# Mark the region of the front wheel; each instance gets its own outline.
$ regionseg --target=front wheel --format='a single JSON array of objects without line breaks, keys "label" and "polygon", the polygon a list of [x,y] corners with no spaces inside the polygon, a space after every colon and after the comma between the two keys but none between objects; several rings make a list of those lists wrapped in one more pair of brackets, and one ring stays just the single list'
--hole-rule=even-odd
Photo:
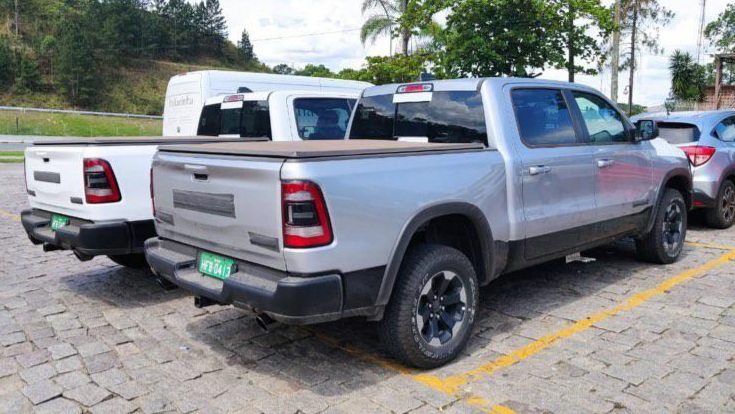
[{"label": "front wheel", "polygon": [[685,201],[681,193],[675,189],[667,188],[655,212],[656,216],[653,227],[649,233],[636,240],[636,246],[638,254],[642,259],[653,263],[664,264],[672,263],[677,260],[683,249],[687,228],[687,210]]},{"label": "front wheel", "polygon": [[717,197],[715,207],[706,211],[705,216],[706,223],[711,227],[718,229],[726,229],[732,226],[735,221],[735,184],[729,180],[725,180],[720,187]]},{"label": "front wheel", "polygon": [[108,255],[108,258],[117,264],[130,268],[138,269],[148,267],[148,265],[144,254],[125,254],[123,255]]},{"label": "front wheel", "polygon": [[464,348],[470,336],[479,298],[477,278],[473,266],[465,255],[453,248],[441,245],[424,244],[416,246],[407,254],[396,281],[390,302],[386,308],[384,317],[379,326],[379,331],[382,343],[392,355],[408,365],[420,368],[432,368],[440,366],[457,357]]}]

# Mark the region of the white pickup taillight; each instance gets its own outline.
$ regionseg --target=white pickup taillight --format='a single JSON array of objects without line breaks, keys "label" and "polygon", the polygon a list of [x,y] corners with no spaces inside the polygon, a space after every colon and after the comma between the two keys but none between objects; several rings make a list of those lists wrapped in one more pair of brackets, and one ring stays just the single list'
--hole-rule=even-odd
[{"label": "white pickup taillight", "polygon": [[716,148],[707,146],[693,145],[695,146],[685,146],[681,148],[687,155],[691,164],[696,167],[703,165],[709,161],[716,152]]},{"label": "white pickup taillight", "polygon": [[321,191],[316,184],[304,181],[284,181],[282,185],[283,232],[284,242],[284,247],[295,248],[304,248],[328,245],[334,240],[325,201]]},{"label": "white pickup taillight", "polygon": [[85,195],[87,204],[109,203],[121,201],[121,194],[113,171],[110,165],[107,161],[100,159],[84,159],[83,163],[84,167],[84,175]]}]

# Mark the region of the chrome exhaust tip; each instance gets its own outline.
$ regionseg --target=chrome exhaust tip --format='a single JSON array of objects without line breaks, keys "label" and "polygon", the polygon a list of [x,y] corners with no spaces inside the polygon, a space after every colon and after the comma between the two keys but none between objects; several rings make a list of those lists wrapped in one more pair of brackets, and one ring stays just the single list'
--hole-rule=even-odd
[{"label": "chrome exhaust tip", "polygon": [[257,315],[256,315],[255,319],[258,326],[265,332],[269,332],[269,326],[275,323],[277,321],[273,320],[269,315],[262,313]]}]

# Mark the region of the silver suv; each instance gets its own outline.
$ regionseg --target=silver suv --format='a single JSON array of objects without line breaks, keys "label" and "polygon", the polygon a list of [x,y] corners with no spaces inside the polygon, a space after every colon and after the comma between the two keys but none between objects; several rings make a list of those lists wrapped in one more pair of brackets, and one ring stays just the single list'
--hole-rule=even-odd
[{"label": "silver suv", "polygon": [[498,78],[452,80],[366,88],[352,117],[348,141],[240,143],[160,147],[152,168],[157,237],[146,241],[146,256],[155,274],[196,294],[199,307],[219,302],[254,309],[263,322],[269,318],[296,324],[315,323],[359,315],[378,322],[383,343],[395,356],[410,365],[426,368],[442,365],[459,354],[468,340],[479,303],[479,288],[501,275],[611,242],[623,237],[635,237],[641,258],[658,263],[671,263],[679,257],[684,243],[691,192],[691,172],[684,152],[656,137],[655,122],[642,120],[638,130],[601,93],[582,85],[538,80]]},{"label": "silver suv", "polygon": [[712,227],[722,229],[730,228],[735,222],[735,110],[722,111],[681,112],[669,114],[642,114],[633,119],[656,120],[660,133],[660,137],[684,150],[693,166],[693,208],[704,210],[707,224]]}]

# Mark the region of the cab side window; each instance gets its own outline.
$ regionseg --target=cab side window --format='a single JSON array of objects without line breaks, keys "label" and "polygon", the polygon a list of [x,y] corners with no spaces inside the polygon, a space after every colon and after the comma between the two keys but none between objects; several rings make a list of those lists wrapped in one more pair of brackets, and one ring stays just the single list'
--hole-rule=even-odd
[{"label": "cab side window", "polygon": [[556,89],[528,89],[524,88],[512,90],[512,97],[514,110],[523,143],[529,147],[540,146],[554,146],[578,144],[579,142],[573,126],[571,114],[561,91]]},{"label": "cab side window", "polygon": [[605,100],[598,96],[582,92],[574,91],[572,92],[589,134],[589,140],[591,144],[602,143],[618,143],[631,142],[628,134],[621,114]]},{"label": "cab side window", "polygon": [[735,117],[729,117],[722,121],[715,127],[715,131],[719,139],[724,142],[735,142]]}]

